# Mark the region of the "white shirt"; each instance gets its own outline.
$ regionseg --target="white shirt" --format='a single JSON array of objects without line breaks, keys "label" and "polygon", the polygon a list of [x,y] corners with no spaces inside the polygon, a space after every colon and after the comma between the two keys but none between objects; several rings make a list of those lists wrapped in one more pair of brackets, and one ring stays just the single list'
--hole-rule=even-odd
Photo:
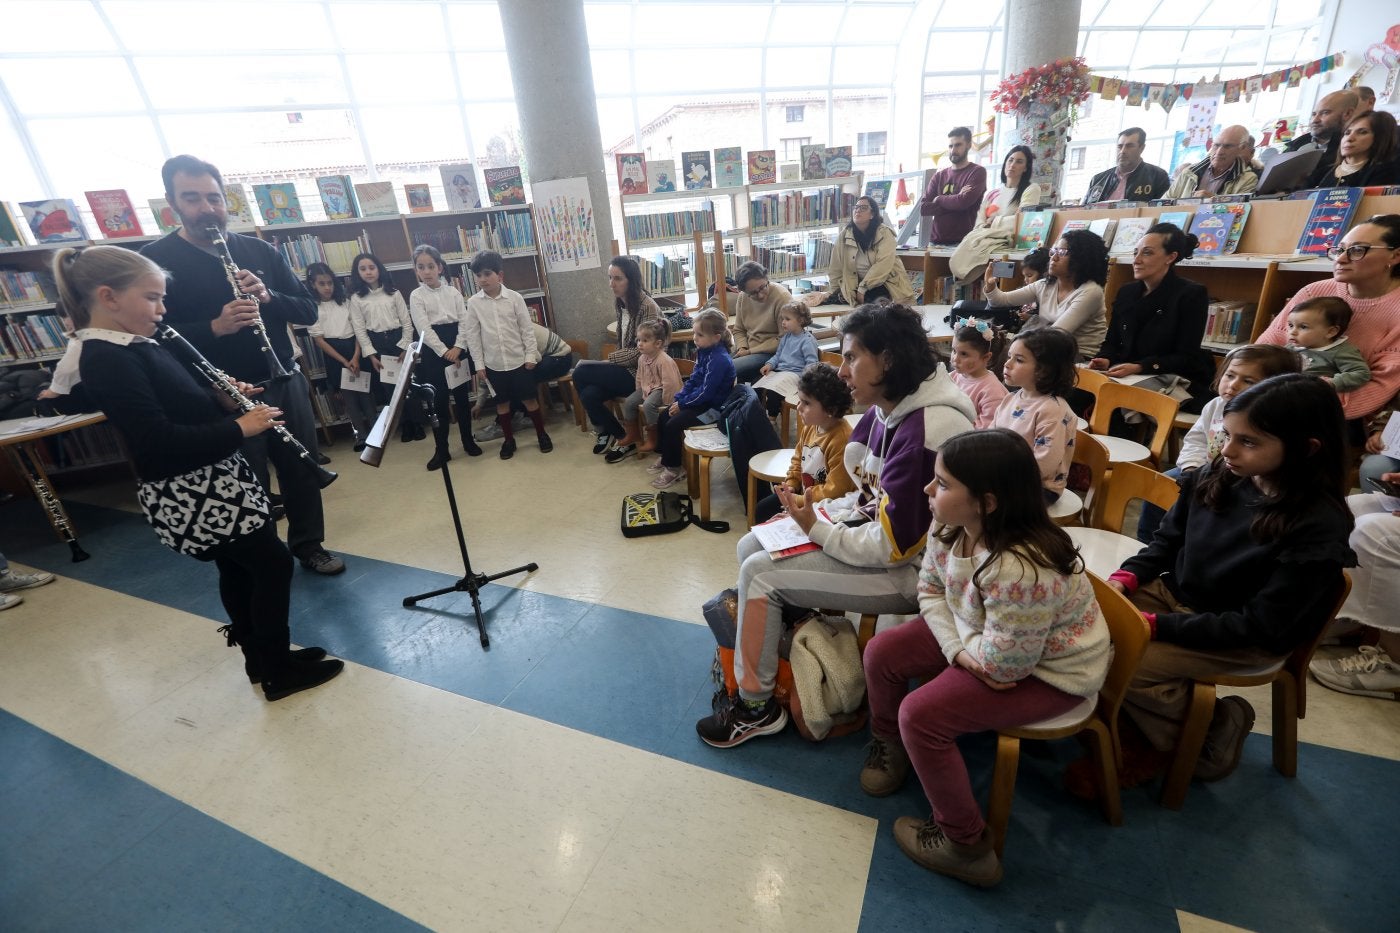
[{"label": "white shirt", "polygon": [[307,332],[312,336],[339,339],[357,337],[351,318],[349,303],[337,303],[333,301],[323,301],[318,304],[317,322],[309,327]]},{"label": "white shirt", "polygon": [[368,357],[377,353],[368,335],[369,331],[383,332],[401,330],[401,338],[396,344],[400,350],[404,350],[413,342],[412,322],[401,292],[396,291],[391,295],[386,294],[381,287],[376,287],[365,296],[352,295],[349,300],[350,315],[355,334],[360,344],[362,355]]},{"label": "white shirt", "polygon": [[76,335],[67,342],[63,357],[59,360],[54,369],[52,378],[48,389],[58,395],[69,395],[74,387],[80,382],[79,368],[81,352],[81,342]]},{"label": "white shirt", "polygon": [[479,369],[486,368],[499,372],[506,372],[517,369],[528,363],[538,363],[540,356],[532,321],[523,298],[516,292],[503,286],[498,296],[492,298],[483,291],[475,292],[466,303],[466,340],[475,365]]},{"label": "white shirt", "polygon": [[466,339],[466,305],[462,294],[453,285],[441,284],[436,288],[431,288],[424,284],[415,289],[410,297],[410,314],[414,328],[422,334],[424,344],[440,357],[446,354],[450,348],[446,346],[432,328],[437,325],[448,324],[457,324],[457,335],[453,345],[465,350],[469,348]]}]

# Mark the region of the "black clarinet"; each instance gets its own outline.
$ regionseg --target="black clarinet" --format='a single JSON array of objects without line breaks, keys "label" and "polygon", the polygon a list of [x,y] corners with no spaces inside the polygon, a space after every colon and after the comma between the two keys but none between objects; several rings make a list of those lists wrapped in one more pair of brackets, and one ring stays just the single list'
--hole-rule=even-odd
[{"label": "black clarinet", "polygon": [[[255,296],[243,292],[237,281],[238,267],[232,256],[221,230],[216,226],[208,226],[205,232],[218,252],[235,299],[246,299],[261,305]],[[251,327],[260,342],[260,347],[269,370],[268,382],[279,382],[293,375],[282,366],[272,345],[264,321],[259,313]]]},{"label": "black clarinet", "polygon": [[[216,390],[231,399],[242,412],[247,413],[261,406],[239,390],[233,380],[216,367],[170,325],[157,325],[156,334],[162,344],[200,374]],[[338,478],[338,474],[316,463],[312,455],[284,425],[271,427],[284,443],[290,444],[300,460],[312,473],[319,488],[325,488]]]}]

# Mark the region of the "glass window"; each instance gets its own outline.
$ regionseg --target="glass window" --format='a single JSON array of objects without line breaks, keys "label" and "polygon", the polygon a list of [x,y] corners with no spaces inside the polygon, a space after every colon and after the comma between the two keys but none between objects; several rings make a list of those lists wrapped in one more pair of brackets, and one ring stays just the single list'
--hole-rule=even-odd
[{"label": "glass window", "polygon": [[636,6],[634,46],[638,48],[699,45],[734,45],[737,35],[750,34],[753,42],[761,42],[768,24],[770,6],[762,4],[666,3],[646,3]]},{"label": "glass window", "polygon": [[[1184,31],[1155,31],[1139,33],[1136,37],[1137,45],[1133,52],[1134,74],[1140,69],[1169,65],[1185,58],[1195,61],[1196,51],[1193,47],[1183,51],[1188,33]],[[1120,42],[1131,41],[1131,34],[1117,33]],[[1200,36],[1199,32],[1192,35]]]},{"label": "glass window", "polygon": [[516,160],[505,164],[524,164],[523,144],[517,111],[513,104],[473,104],[469,106],[468,119],[474,154],[478,160],[489,159],[496,161],[512,158]]},{"label": "glass window", "polygon": [[170,152],[189,152],[211,158],[211,141],[217,141],[217,163],[223,172],[230,175],[335,165],[355,167],[364,165],[364,155],[357,127],[350,111],[341,108],[292,112],[236,112],[213,114],[162,115],[160,122]]},{"label": "glass window", "polygon": [[930,35],[925,66],[926,71],[936,72],[998,70],[1001,64],[1001,33],[935,32]]},{"label": "glass window", "polygon": [[[943,3],[935,18],[934,27],[988,27],[1001,22],[1002,4],[994,3]],[[861,10],[859,15],[863,17],[866,11]]]},{"label": "glass window", "polygon": [[807,88],[825,86],[829,80],[830,70],[830,56],[828,48],[790,47],[768,48],[766,55],[766,70],[764,80],[767,88]]},{"label": "glass window", "polygon": [[887,131],[874,131],[866,133],[858,133],[857,138],[856,154],[862,156],[885,154],[887,137]]},{"label": "glass window", "polygon": [[273,105],[287,105],[286,109],[295,109],[295,104],[323,104],[347,101],[348,97],[337,58],[330,55],[306,55],[302,56],[236,56],[214,60],[198,57],[136,58],[138,71],[155,107],[172,109],[224,107],[232,109]]},{"label": "glass window", "polygon": [[[450,40],[456,48],[504,49],[505,43],[498,5],[494,0],[488,2],[452,2],[447,5]],[[381,10],[385,5],[379,4]]]},{"label": "glass window", "polygon": [[630,94],[632,90],[630,51],[592,51],[591,62],[594,80],[594,89],[596,95]]},{"label": "glass window", "polygon": [[893,83],[893,72],[895,57],[892,49],[856,46],[838,46],[835,50],[832,79],[833,84],[850,86],[875,85],[888,86]]},{"label": "glass window", "polygon": [[4,5],[4,47],[11,50],[24,50],[30,53],[88,51],[113,51],[112,35],[90,3],[67,4],[62,19],[62,28],[55,28],[55,4],[50,0],[8,0]]},{"label": "glass window", "polygon": [[56,59],[47,61],[23,58],[0,59],[0,77],[18,108],[22,113],[51,114],[110,111],[143,110],[144,104],[126,60],[118,57]]},{"label": "glass window", "polygon": [[[59,194],[85,206],[82,191],[109,188],[125,188],[136,204],[148,198],[160,196],[161,186],[160,170],[165,158],[158,146],[149,119],[145,117],[85,117],[80,119],[34,120],[29,125],[31,138],[53,186]],[[121,140],[121,145],[103,147],[101,158],[94,158],[94,145],[97,140]]]},{"label": "glass window", "polygon": [[676,51],[641,47],[636,50],[636,75],[639,86],[659,91],[676,91],[686,93],[702,93],[707,91],[731,89],[757,89],[760,81],[761,48],[697,48],[686,53],[686,59],[698,67],[678,67]]},{"label": "glass window", "polygon": [[[346,50],[414,50],[433,51],[446,49],[449,44],[440,3],[415,0],[398,0],[390,5],[382,2],[366,3],[337,1],[328,5],[334,19],[340,47]],[[240,16],[239,21],[257,22]],[[278,22],[273,19],[261,22]]]},{"label": "glass window", "polygon": [[423,103],[437,101],[455,100],[451,61],[445,52],[424,52],[420,53],[346,54],[346,63],[354,94],[360,101],[370,104],[401,102]]},{"label": "glass window", "polygon": [[460,111],[455,105],[397,105],[362,109],[361,116],[376,164],[455,161],[464,161],[467,154],[466,136]]},{"label": "glass window", "polygon": [[845,4],[820,4],[783,2],[773,7],[772,18],[768,35],[769,42],[790,43],[798,42],[810,45],[830,44],[838,40],[838,29],[845,14]]},{"label": "glass window", "polygon": [[[210,49],[225,51],[246,51],[250,43],[258,50],[314,49],[327,50],[335,48],[322,4],[315,2],[284,2],[280,0],[250,0],[244,3],[225,0],[202,0],[197,7],[185,0],[104,0],[102,6],[127,49],[135,52],[189,50],[192,41],[190,30],[205,24],[219,24],[219,28],[208,33],[198,32],[196,42],[207,42]],[[62,4],[66,8],[87,7],[83,4]],[[240,44],[238,38],[240,34],[253,41]],[[258,24],[255,31],[246,24]],[[66,9],[64,30],[68,29]]]},{"label": "glass window", "polygon": [[471,51],[457,54],[458,73],[462,85],[461,92],[463,97],[470,100],[497,101],[514,99],[513,82],[507,54],[502,51]]},{"label": "glass window", "polygon": [[28,154],[24,149],[17,135],[11,132],[8,122],[0,125],[0,163],[5,166],[5,198],[13,204],[20,201],[41,199],[46,195],[34,171]]},{"label": "glass window", "polygon": [[784,138],[780,140],[780,156],[783,161],[799,161],[801,154],[801,146],[811,145],[811,136]]},{"label": "glass window", "polygon": [[632,5],[612,3],[584,3],[584,13],[589,44],[591,49],[606,48],[632,48]]},{"label": "glass window", "polygon": [[788,123],[798,123],[803,122],[804,118],[805,108],[803,105],[795,105],[785,107],[785,121]]}]

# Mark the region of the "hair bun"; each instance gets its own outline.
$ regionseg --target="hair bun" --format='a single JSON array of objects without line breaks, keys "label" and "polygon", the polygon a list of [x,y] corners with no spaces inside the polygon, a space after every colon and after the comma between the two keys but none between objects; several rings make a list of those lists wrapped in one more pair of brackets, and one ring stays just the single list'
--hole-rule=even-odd
[{"label": "hair bun", "polygon": [[1200,243],[1198,236],[1193,233],[1185,232],[1183,238],[1183,243],[1184,247],[1179,257],[1178,261],[1191,258],[1194,252],[1198,247]]}]

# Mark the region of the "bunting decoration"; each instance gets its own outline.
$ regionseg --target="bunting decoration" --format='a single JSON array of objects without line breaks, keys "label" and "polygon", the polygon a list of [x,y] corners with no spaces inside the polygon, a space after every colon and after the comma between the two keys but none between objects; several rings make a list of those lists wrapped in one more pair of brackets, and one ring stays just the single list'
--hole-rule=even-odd
[{"label": "bunting decoration", "polygon": [[[1127,105],[1149,108],[1155,103],[1168,111],[1180,100],[1201,100],[1205,98],[1218,98],[1224,103],[1234,103],[1240,100],[1250,101],[1261,92],[1297,87],[1303,79],[1318,77],[1341,67],[1343,63],[1343,54],[1338,53],[1306,63],[1302,63],[1267,73],[1225,80],[1203,80],[1193,83],[1144,83],[1085,72],[1086,92],[1082,100],[1095,95],[1105,100],[1122,99]],[[1003,88],[1009,83],[1005,80],[991,98],[998,108],[1004,97]]]}]

